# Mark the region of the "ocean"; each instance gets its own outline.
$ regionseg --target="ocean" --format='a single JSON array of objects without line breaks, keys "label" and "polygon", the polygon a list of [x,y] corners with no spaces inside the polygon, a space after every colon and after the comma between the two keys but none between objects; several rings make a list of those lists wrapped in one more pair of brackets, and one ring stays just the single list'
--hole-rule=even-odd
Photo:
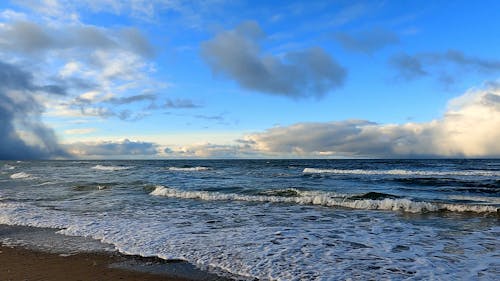
[{"label": "ocean", "polygon": [[[97,240],[107,247],[125,254],[184,260],[204,270],[236,279],[251,280],[498,280],[500,273],[500,160],[482,160],[163,160],[133,161],[0,161],[0,224],[29,226],[35,229],[52,229],[62,235],[85,237],[81,242],[64,245],[79,251],[94,250]],[[47,248],[63,246],[44,240],[43,234],[5,238],[1,243],[40,243]]]}]

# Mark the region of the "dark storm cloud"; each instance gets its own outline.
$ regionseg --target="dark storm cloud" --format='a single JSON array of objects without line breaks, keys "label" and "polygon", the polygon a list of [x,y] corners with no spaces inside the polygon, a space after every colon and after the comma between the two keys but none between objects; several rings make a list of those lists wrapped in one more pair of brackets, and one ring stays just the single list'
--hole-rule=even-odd
[{"label": "dark storm cloud", "polygon": [[403,54],[399,54],[392,57],[389,62],[398,72],[398,76],[408,79],[413,79],[428,75],[433,75],[437,77],[440,82],[447,83],[453,83],[456,79],[454,78],[465,73],[496,74],[500,72],[500,60],[494,59],[487,59],[465,55],[463,52],[455,50],[449,50],[445,52],[436,52],[420,53],[413,55]]},{"label": "dark storm cloud", "polygon": [[157,148],[157,144],[149,142],[133,141],[126,139],[122,141],[108,141],[96,143],[85,143],[81,142],[72,144],[67,146],[69,151],[72,151],[75,155],[80,156],[110,156],[143,155],[156,155],[158,152]]},{"label": "dark storm cloud", "polygon": [[[17,66],[0,61],[0,159],[36,159],[69,156],[59,145],[56,137],[53,131],[42,124],[39,119],[42,112],[43,108],[36,100],[33,95],[38,91],[56,92],[60,93],[65,92],[55,86],[38,86],[33,84],[31,74],[22,70]],[[37,144],[33,145],[28,144],[19,136],[18,125],[24,131],[34,138]]]},{"label": "dark storm cloud", "polygon": [[371,54],[387,46],[399,43],[399,37],[393,32],[380,28],[372,28],[374,29],[364,30],[359,32],[353,33],[340,32],[333,34],[336,41],[340,43],[342,47],[350,51],[359,52],[367,54]]},{"label": "dark storm cloud", "polygon": [[210,40],[205,42],[201,46],[201,52],[204,59],[216,74],[222,74],[234,80],[243,88],[260,92],[297,98],[304,97],[320,97],[332,90],[342,86],[346,77],[346,70],[336,62],[322,49],[318,47],[300,51],[286,53],[282,58],[268,54],[262,53],[259,44],[266,37],[256,22],[245,22],[233,30],[223,31]]}]

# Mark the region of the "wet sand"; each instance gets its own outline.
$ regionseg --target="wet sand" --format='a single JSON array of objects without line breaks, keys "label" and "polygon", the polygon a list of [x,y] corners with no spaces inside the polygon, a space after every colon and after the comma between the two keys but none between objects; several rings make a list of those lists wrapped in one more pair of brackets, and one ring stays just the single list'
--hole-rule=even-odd
[{"label": "wet sand", "polygon": [[[10,241],[6,244],[0,243],[0,281],[15,280],[27,281],[37,280],[42,281],[74,281],[79,280],[83,281],[116,280],[130,281],[134,280],[155,281],[159,280],[182,281],[186,280],[207,281],[226,281],[231,280],[200,270],[191,264],[184,261],[167,261],[157,258],[147,258],[122,254],[116,251],[106,250],[109,246],[87,238],[66,236],[55,233],[57,229],[39,228],[6,225],[0,224],[0,241]],[[75,251],[75,246],[83,243],[87,246],[91,245],[94,251]],[[92,244],[87,244],[92,240]]]},{"label": "wet sand", "polygon": [[69,256],[62,256],[58,254],[40,252],[17,247],[12,248],[10,247],[0,246],[0,280],[51,280],[55,281],[74,280],[122,280],[126,281],[137,280],[149,281],[170,280],[174,281],[190,280],[174,276],[169,276],[144,272],[134,271],[130,269],[113,267],[113,265],[127,260],[126,256],[115,254],[91,253],[81,253]]}]

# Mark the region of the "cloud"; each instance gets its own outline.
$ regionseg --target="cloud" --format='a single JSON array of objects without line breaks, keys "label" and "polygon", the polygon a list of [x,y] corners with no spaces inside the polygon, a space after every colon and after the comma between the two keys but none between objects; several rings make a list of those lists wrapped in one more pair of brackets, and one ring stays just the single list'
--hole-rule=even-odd
[{"label": "cloud", "polygon": [[114,104],[120,105],[127,104],[144,101],[152,101],[156,100],[156,96],[152,94],[137,94],[139,95],[134,95],[126,97],[116,98],[110,98],[107,102]]},{"label": "cloud", "polygon": [[69,129],[64,131],[64,133],[70,135],[74,135],[89,134],[94,132],[97,130],[94,128],[81,128],[77,129]]},{"label": "cloud", "polygon": [[49,91],[51,87],[39,86],[33,84],[33,76],[17,66],[0,61],[0,159],[41,159],[57,157],[64,157],[69,155],[59,145],[56,137],[53,131],[42,124],[40,120],[40,116],[44,109],[37,101],[36,96],[39,92],[45,92]]},{"label": "cloud", "polygon": [[367,54],[371,54],[387,46],[397,44],[399,43],[399,38],[396,33],[380,28],[374,28],[352,33],[338,32],[333,35],[336,41],[340,43],[343,48],[350,51],[363,53]]},{"label": "cloud", "polygon": [[199,119],[211,120],[220,121],[220,122],[224,121],[224,117],[223,114],[215,115],[209,115],[200,114],[192,116]]},{"label": "cloud", "polygon": [[0,49],[7,50],[12,52],[30,54],[38,54],[56,50],[61,51],[72,49],[77,49],[89,51],[102,50],[125,50],[143,57],[150,57],[154,55],[154,48],[139,30],[134,28],[125,28],[116,30],[110,29],[104,29],[93,26],[78,24],[73,24],[57,26],[44,25],[29,21],[13,21],[15,22],[0,24],[0,38],[10,38],[7,40],[0,40]]},{"label": "cloud", "polygon": [[318,123],[299,123],[291,126],[271,128],[263,132],[246,136],[244,140],[250,144],[252,149],[270,155],[289,155],[314,157],[327,156],[360,157],[500,157],[500,151],[500,109],[500,87],[491,86],[484,89],[471,90],[463,95],[450,101],[448,109],[443,118],[424,123],[388,124],[379,124],[363,120],[350,120],[338,122]]},{"label": "cloud", "polygon": [[[11,61],[34,61],[38,63],[30,65],[33,75],[30,79],[42,85],[35,89],[29,89],[60,95],[56,98],[48,96],[42,101],[48,115],[63,117],[90,117],[107,118],[114,117],[124,120],[133,121],[145,117],[154,106],[147,107],[137,110],[132,103],[144,101],[149,101],[152,105],[156,98],[152,93],[164,88],[166,84],[158,82],[149,75],[155,71],[153,63],[148,61],[155,55],[155,49],[138,29],[129,27],[117,28],[104,28],[84,24],[78,21],[64,22],[58,18],[47,19],[34,16],[27,20],[13,20],[9,22],[0,22],[0,60]],[[97,93],[100,99],[85,98],[86,93]],[[51,0],[52,6],[60,8],[67,4]]]},{"label": "cloud", "polygon": [[85,142],[78,142],[66,145],[69,152],[78,157],[83,157],[96,156],[100,157],[121,156],[153,156],[158,154],[158,145],[154,143],[150,142],[133,141],[126,139],[120,141]]},{"label": "cloud", "polygon": [[409,80],[423,77],[428,75],[437,76],[438,80],[445,83],[451,83],[455,81],[454,77],[459,76],[466,72],[468,76],[472,73],[485,74],[496,74],[500,72],[500,60],[494,59],[487,59],[465,55],[463,52],[455,50],[449,50],[445,52],[438,52],[418,53],[413,55],[405,54],[397,54],[390,58],[389,62],[397,71],[398,76]]},{"label": "cloud", "polygon": [[397,124],[381,124],[364,120],[350,120],[331,122],[299,123],[288,126],[276,127],[260,132],[245,135],[229,144],[205,143],[186,145],[164,145],[147,142],[134,142],[126,140],[121,142],[79,143],[69,145],[68,150],[80,157],[139,156],[178,158],[263,158],[267,157],[280,158],[299,158],[306,157],[319,158],[323,157],[378,158],[468,157],[500,157],[500,106],[500,83],[488,83],[485,87],[471,90],[449,101],[447,110],[441,118],[429,122]]},{"label": "cloud", "polygon": [[203,57],[215,74],[222,74],[234,80],[243,88],[254,91],[297,98],[306,97],[319,97],[343,85],[347,71],[336,62],[322,49],[318,47],[284,54],[283,58],[263,53],[259,44],[266,36],[256,22],[250,21],[241,24],[233,30],[223,31],[210,40],[201,44],[201,52]]},{"label": "cloud", "polygon": [[399,77],[409,80],[420,77],[428,75],[428,72],[423,69],[423,65],[421,60],[413,56],[405,54],[394,55],[390,60],[390,64],[397,69]]},{"label": "cloud", "polygon": [[163,151],[168,157],[173,158],[241,158],[252,158],[261,157],[260,153],[253,150],[246,146],[242,145],[220,144],[205,143],[201,144],[197,144],[173,148],[169,147],[165,148]]},{"label": "cloud", "polygon": [[368,5],[364,3],[357,3],[352,5],[351,5],[344,8],[334,15],[334,20],[333,18],[332,24],[335,26],[339,26],[344,25],[353,21],[368,13],[373,8]]},{"label": "cloud", "polygon": [[171,99],[167,99],[164,104],[163,107],[169,109],[177,109],[186,108],[184,109],[191,108],[197,108],[202,107],[199,105],[194,103],[192,100],[188,99],[177,99],[173,100]]},{"label": "cloud", "polygon": [[208,20],[212,20],[215,15],[220,14],[220,7],[232,3],[227,1],[214,0],[196,1],[174,0],[131,0],[127,1],[119,0],[81,0],[77,1],[57,0],[44,1],[36,0],[14,0],[15,4],[22,7],[30,10],[34,13],[43,17],[60,21],[67,21],[71,22],[79,20],[81,14],[88,13],[97,14],[101,13],[129,17],[135,20],[141,20],[147,22],[153,22],[159,19],[162,14],[168,14],[170,24],[176,28],[180,25],[192,28],[200,28]]}]

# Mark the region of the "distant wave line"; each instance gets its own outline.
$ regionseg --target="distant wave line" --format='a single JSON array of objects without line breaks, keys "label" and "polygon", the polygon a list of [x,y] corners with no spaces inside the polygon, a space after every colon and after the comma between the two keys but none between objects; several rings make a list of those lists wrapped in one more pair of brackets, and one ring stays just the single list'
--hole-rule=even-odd
[{"label": "distant wave line", "polygon": [[374,170],[352,169],[332,169],[310,168],[305,168],[303,171],[304,174],[343,174],[366,175],[394,175],[409,176],[413,175],[422,176],[484,176],[500,176],[500,171],[475,170],[455,171],[433,171],[411,170],[398,169],[386,170]]}]

